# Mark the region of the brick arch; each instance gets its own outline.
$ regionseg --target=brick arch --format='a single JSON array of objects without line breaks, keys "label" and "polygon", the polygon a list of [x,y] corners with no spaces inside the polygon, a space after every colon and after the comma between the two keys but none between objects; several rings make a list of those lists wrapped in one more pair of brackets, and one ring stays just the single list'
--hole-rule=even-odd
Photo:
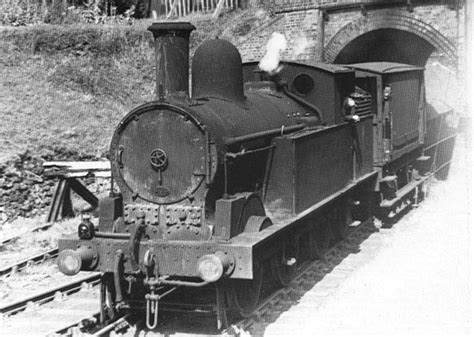
[{"label": "brick arch", "polygon": [[336,33],[325,46],[324,51],[324,61],[331,63],[335,61],[340,52],[353,40],[360,36],[373,31],[383,29],[394,29],[404,31],[415,35],[425,40],[435,48],[439,52],[444,54],[448,59],[450,64],[455,65],[457,64],[456,48],[447,38],[432,26],[425,22],[401,10],[392,10],[381,13],[377,12],[367,13],[367,15],[347,24]]}]

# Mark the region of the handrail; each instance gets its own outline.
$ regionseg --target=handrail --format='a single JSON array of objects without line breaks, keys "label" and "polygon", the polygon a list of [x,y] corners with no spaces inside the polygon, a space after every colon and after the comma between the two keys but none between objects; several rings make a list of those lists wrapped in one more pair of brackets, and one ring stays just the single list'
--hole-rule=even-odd
[{"label": "handrail", "polygon": [[225,138],[223,143],[227,146],[248,141],[254,140],[260,138],[286,134],[304,129],[307,126],[304,124],[295,124],[297,125],[286,126],[282,125],[282,127],[263,131],[250,134],[242,136]]}]

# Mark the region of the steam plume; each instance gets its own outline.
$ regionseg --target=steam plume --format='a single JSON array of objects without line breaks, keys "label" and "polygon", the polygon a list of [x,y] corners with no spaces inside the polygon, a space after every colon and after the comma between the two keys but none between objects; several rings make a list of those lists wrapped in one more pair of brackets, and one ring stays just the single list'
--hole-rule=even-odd
[{"label": "steam plume", "polygon": [[304,53],[305,53],[308,48],[310,48],[312,44],[310,40],[309,40],[304,36],[299,36],[301,37],[297,37],[294,42],[295,45],[293,49],[294,49],[293,55],[296,59],[297,58]]},{"label": "steam plume", "polygon": [[264,56],[261,60],[259,64],[259,68],[264,71],[273,74],[277,73],[282,69],[279,65],[280,59],[280,53],[286,49],[287,45],[287,41],[284,35],[280,33],[274,32],[269,40],[266,45],[266,51]]}]

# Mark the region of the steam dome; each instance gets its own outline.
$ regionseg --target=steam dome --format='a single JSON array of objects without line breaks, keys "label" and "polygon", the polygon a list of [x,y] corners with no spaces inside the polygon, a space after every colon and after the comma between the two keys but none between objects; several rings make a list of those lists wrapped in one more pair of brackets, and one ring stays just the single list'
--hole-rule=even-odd
[{"label": "steam dome", "polygon": [[218,98],[233,101],[241,101],[245,100],[243,88],[242,59],[239,52],[235,46],[226,40],[214,39],[205,42],[199,46],[194,55],[192,65],[192,99],[209,98]]}]

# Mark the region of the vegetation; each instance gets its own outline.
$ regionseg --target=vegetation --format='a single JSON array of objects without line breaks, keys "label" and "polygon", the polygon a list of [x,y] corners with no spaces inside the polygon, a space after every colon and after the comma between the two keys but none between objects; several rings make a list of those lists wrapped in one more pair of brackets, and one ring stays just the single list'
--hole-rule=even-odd
[{"label": "vegetation", "polygon": [[34,26],[5,31],[0,46],[1,88],[3,124],[0,128],[0,139],[5,140],[4,145],[0,145],[0,157],[20,153],[28,150],[41,156],[46,154],[58,147],[100,156],[105,154],[113,128],[126,111],[138,104],[150,99],[153,87],[152,68],[152,54],[148,43],[150,38],[144,30],[114,27],[49,26]]},{"label": "vegetation", "polygon": [[111,10],[106,2],[94,0],[82,1],[72,0],[0,0],[0,24],[4,25],[21,26],[44,23],[51,24],[93,23],[118,22],[131,24],[137,13],[135,9],[136,1],[131,0],[118,1],[120,12],[119,16],[114,9],[114,16],[108,16]]}]

